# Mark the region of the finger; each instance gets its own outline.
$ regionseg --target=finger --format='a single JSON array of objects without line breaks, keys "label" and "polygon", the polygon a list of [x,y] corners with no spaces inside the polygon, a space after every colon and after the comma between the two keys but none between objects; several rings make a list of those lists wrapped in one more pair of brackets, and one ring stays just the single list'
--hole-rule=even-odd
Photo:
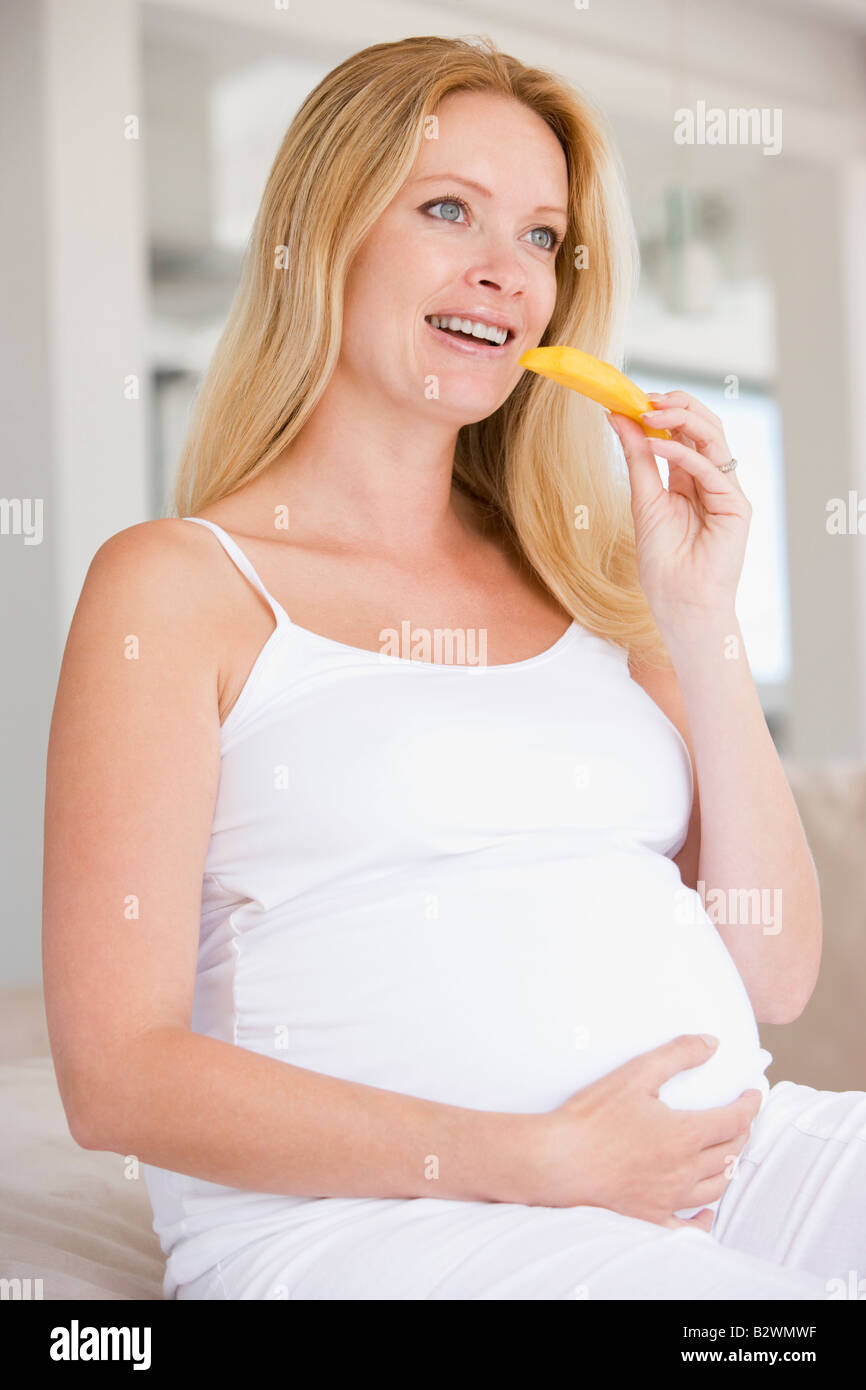
[{"label": "finger", "polygon": [[749,1132],[745,1131],[732,1140],[700,1150],[698,1177],[702,1180],[723,1174],[730,1175],[736,1162],[749,1140]]},{"label": "finger", "polygon": [[648,398],[653,404],[657,403],[664,407],[682,407],[687,409],[692,413],[702,416],[709,421],[715,423],[722,430],[723,426],[720,417],[710,410],[708,406],[697,398],[681,390],[674,390],[666,393],[649,393]]},{"label": "finger", "polygon": [[697,509],[699,515],[702,515],[700,498],[694,478],[676,464],[669,466],[667,488],[670,493],[681,495]]},{"label": "finger", "polygon": [[699,1205],[718,1201],[726,1191],[730,1180],[726,1172],[697,1182],[689,1196],[689,1205]]},{"label": "finger", "polygon": [[[657,1098],[660,1087],[677,1072],[702,1065],[717,1051],[718,1039],[709,1045],[700,1034],[680,1034],[645,1053],[639,1054],[624,1064],[621,1070],[632,1073],[644,1091]],[[712,1116],[717,1127],[724,1117],[731,1117],[735,1103],[708,1111],[682,1112],[702,1124],[705,1116]],[[731,1127],[714,1136],[712,1119],[707,1126],[707,1142],[720,1142],[741,1131],[746,1126]]]},{"label": "finger", "polygon": [[[730,462],[733,455],[724,433],[724,428],[717,416],[699,415],[696,411],[682,407],[645,411],[641,417],[648,425],[658,428],[667,428],[679,442],[695,449],[720,467]],[[728,473],[721,476],[728,478],[732,489],[743,493],[734,469]]]},{"label": "finger", "polygon": [[[646,412],[640,417],[653,427],[666,428],[672,433],[674,439],[696,451],[719,467],[731,461],[732,452],[721,428],[702,419],[689,410],[675,409]],[[732,469],[729,474],[720,475],[729,479],[731,488],[742,493],[742,488]]]},{"label": "finger", "polygon": [[715,1212],[711,1207],[706,1207],[687,1220],[691,1224],[699,1226],[704,1230],[709,1232],[714,1222],[715,1216]]},{"label": "finger", "polygon": [[718,467],[701,454],[676,440],[651,439],[652,452],[681,467],[695,479],[702,503],[712,515],[742,516],[745,496],[739,484],[731,481],[733,473],[722,473]]},{"label": "finger", "polygon": [[607,417],[620,440],[628,468],[633,508],[641,510],[652,505],[665,491],[649,440],[642,427],[635,421],[611,411]]},{"label": "finger", "polygon": [[700,1212],[696,1213],[692,1218],[679,1218],[672,1215],[659,1223],[671,1229],[687,1228],[692,1229],[696,1228],[709,1232],[714,1220],[714,1213],[710,1208],[705,1208]]},{"label": "finger", "polygon": [[700,415],[683,407],[674,407],[648,411],[641,414],[641,419],[654,428],[666,428],[671,431],[681,432],[694,441],[694,445],[704,453],[714,463],[723,464],[730,460],[731,454],[720,426]]},{"label": "finger", "polygon": [[709,1148],[717,1144],[724,1143],[732,1144],[738,1135],[749,1129],[761,1106],[763,1097],[760,1091],[754,1089],[747,1091],[727,1106],[710,1108],[699,1112],[689,1112],[692,1120],[696,1121],[702,1133],[703,1142],[699,1144],[699,1148]]}]

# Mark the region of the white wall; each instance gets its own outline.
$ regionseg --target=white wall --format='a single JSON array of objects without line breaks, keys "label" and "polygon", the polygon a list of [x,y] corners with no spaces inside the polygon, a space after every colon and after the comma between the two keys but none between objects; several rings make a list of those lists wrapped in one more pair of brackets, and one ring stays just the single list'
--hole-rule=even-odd
[{"label": "white wall", "polygon": [[[5,0],[0,13],[0,40],[4,214],[0,227],[0,273],[7,312],[3,342],[4,496],[43,498],[44,536],[41,545],[24,547],[20,537],[0,536],[5,604],[1,647],[8,667],[0,689],[4,782],[0,877],[4,887],[4,982],[15,983],[39,979],[41,966],[41,846],[45,750],[62,646],[89,562],[104,538],[146,517],[146,372],[144,345],[146,253],[140,192],[141,144],[124,140],[123,119],[138,111],[138,11],[130,0]],[[125,399],[123,382],[132,374],[143,384],[140,400]]]},{"label": "white wall", "polygon": [[41,98],[44,65],[38,8],[23,2],[6,6],[0,18],[0,156],[4,185],[4,212],[0,224],[0,298],[4,306],[4,331],[0,337],[0,404],[4,441],[1,490],[3,497],[42,499],[44,538],[39,545],[25,545],[22,535],[0,535],[0,568],[2,676],[0,683],[0,761],[4,791],[0,800],[0,879],[3,885],[3,980],[12,984],[38,979],[40,956],[41,858],[45,739],[61,642],[57,548],[58,518],[52,506],[51,436],[54,405],[47,366],[51,349],[51,328],[44,273],[52,251],[42,153],[47,118]]}]

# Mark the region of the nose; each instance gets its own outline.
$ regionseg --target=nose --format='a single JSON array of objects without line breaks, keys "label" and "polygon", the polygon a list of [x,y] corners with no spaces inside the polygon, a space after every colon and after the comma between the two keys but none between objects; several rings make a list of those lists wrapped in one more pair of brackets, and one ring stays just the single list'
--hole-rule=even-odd
[{"label": "nose", "polygon": [[504,295],[513,296],[524,293],[527,285],[527,270],[521,259],[518,249],[509,237],[490,235],[475,247],[476,258],[466,272],[466,278],[469,283],[495,289]]}]

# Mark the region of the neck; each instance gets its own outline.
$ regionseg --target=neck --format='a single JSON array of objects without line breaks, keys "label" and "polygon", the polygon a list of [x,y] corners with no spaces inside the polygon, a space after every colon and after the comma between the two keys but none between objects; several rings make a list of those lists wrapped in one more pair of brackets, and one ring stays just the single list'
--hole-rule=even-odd
[{"label": "neck", "polygon": [[335,546],[388,554],[412,560],[457,549],[484,524],[483,509],[452,485],[453,461],[459,427],[418,411],[401,413],[391,402],[361,399],[334,379],[314,414],[284,452],[270,466],[260,482],[267,505],[288,504],[295,525],[310,534],[325,534]]}]

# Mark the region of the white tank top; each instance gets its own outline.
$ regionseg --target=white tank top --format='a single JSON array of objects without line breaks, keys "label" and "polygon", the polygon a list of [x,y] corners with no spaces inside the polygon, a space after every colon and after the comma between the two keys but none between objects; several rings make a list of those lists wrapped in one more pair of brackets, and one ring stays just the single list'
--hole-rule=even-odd
[{"label": "white tank top", "polygon": [[[270,594],[235,541],[215,523],[187,517],[209,529],[272,609],[276,622],[221,730],[221,772],[203,881],[192,1030],[304,1068],[441,1102],[484,1110],[523,1112],[547,1111],[627,1060],[682,1033],[710,1032],[721,1040],[710,1060],[665,1082],[660,1097],[675,1109],[726,1105],[750,1086],[768,1094],[768,1063],[742,979],[697,893],[684,887],[672,857],[684,844],[694,790],[689,752],[677,729],[628,672],[627,651],[573,623],[559,640],[538,656],[505,665],[448,665],[358,649],[299,627]],[[148,1167],[145,1173],[163,1248],[176,1251],[172,1277],[194,1278],[206,1251],[227,1253],[264,1219],[323,1199],[253,1194]]]}]

